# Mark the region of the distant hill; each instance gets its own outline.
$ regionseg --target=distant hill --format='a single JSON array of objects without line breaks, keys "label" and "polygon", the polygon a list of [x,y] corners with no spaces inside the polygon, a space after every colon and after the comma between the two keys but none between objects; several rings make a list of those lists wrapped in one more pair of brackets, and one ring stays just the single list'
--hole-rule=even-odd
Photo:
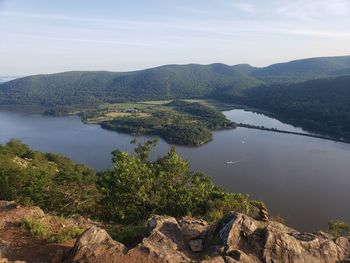
[{"label": "distant hill", "polygon": [[13,80],[17,78],[19,78],[19,76],[0,76],[0,84],[3,83]]},{"label": "distant hill", "polygon": [[341,57],[334,57],[314,58],[298,60],[285,63],[274,64],[264,68],[259,68],[252,71],[251,75],[265,82],[270,83],[286,83],[297,82],[328,77],[335,76],[350,75],[350,56],[343,56]]},{"label": "distant hill", "polygon": [[167,99],[206,98],[216,99],[233,103],[252,106],[261,109],[268,110],[297,124],[314,131],[350,138],[350,56],[337,57],[313,58],[281,63],[262,68],[258,68],[245,64],[230,66],[223,64],[200,65],[196,64],[182,65],[167,65],[139,71],[127,72],[106,72],[98,71],[94,72],[84,71],[67,72],[55,74],[28,76],[0,84],[0,105],[30,105],[51,106],[61,108],[89,107],[103,103]]},{"label": "distant hill", "polygon": [[240,95],[242,90],[264,84],[267,85],[279,83],[292,83],[321,78],[346,75],[350,75],[350,56],[342,57],[314,58],[276,64],[263,68],[256,68],[246,64],[231,66],[222,64],[200,65],[195,64],[183,65],[168,65],[139,71],[119,73],[113,72],[99,72],[79,71],[54,74],[30,76],[13,80],[0,85],[0,104],[40,105],[51,106],[84,105],[98,104],[104,102],[135,101],[153,99],[198,98],[216,98],[236,96]]},{"label": "distant hill", "polygon": [[286,119],[288,121],[301,126],[312,131],[323,133],[345,138],[350,139],[350,76],[343,76],[333,78],[312,80],[300,83],[290,84],[279,84],[268,86],[262,86],[243,91],[243,96],[236,98],[236,102],[260,109],[266,110]]},{"label": "distant hill", "polygon": [[123,73],[103,72],[68,72],[55,74],[30,76],[14,80],[0,85],[0,104],[43,105],[49,106],[68,105],[87,105],[105,102],[132,101],[154,99],[199,98],[207,97],[223,88],[228,88],[237,92],[243,89],[255,86],[261,83],[257,79],[248,75],[242,73],[229,66],[223,64],[201,65],[190,64],[192,65],[170,65],[139,71]]}]

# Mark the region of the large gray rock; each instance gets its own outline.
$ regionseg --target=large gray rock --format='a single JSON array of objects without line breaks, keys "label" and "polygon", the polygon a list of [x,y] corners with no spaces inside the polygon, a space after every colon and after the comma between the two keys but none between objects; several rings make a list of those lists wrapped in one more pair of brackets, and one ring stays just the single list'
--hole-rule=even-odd
[{"label": "large gray rock", "polygon": [[204,260],[200,262],[202,263],[225,263],[225,261],[223,257],[221,257],[217,256],[219,257],[214,257],[207,260]]},{"label": "large gray rock", "polygon": [[122,244],[112,239],[105,230],[95,227],[91,227],[82,234],[77,240],[69,256],[66,260],[66,262],[99,263],[120,262],[121,253],[122,254],[126,253],[126,247]]},{"label": "large gray rock", "polygon": [[339,262],[348,258],[350,251],[350,243],[348,238],[342,237],[335,240],[324,234],[319,234],[301,233],[280,223],[272,221],[265,222],[251,218],[242,214],[232,212],[215,225],[212,235],[218,235],[225,249],[225,253],[240,262],[260,262],[273,263],[277,262],[292,263],[328,263]]},{"label": "large gray rock", "polygon": [[142,243],[138,245],[138,248],[147,253],[158,259],[162,262],[168,263],[191,262],[191,253],[185,240],[180,226],[175,218],[171,217],[161,216],[153,216],[148,222],[148,228],[150,235],[143,239]]},{"label": "large gray rock", "polygon": [[208,223],[203,220],[191,218],[186,216],[187,217],[182,217],[178,222],[181,228],[182,233],[185,239],[188,241],[196,239],[203,238],[208,228]]}]

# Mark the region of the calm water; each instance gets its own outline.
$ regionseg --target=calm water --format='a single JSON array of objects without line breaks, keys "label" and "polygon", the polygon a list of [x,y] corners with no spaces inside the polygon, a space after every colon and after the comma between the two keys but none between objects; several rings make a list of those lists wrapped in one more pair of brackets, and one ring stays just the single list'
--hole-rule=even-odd
[{"label": "calm water", "polygon": [[[234,130],[215,132],[213,141],[199,148],[177,147],[178,152],[191,163],[192,168],[203,171],[210,175],[216,183],[222,186],[229,191],[249,193],[251,197],[265,202],[272,213],[282,215],[290,225],[302,230],[315,230],[325,227],[327,222],[332,219],[340,219],[350,222],[350,145],[342,143],[319,139],[287,134],[282,134],[242,128]],[[132,151],[131,136],[101,129],[98,125],[84,125],[78,117],[69,117],[57,118],[19,113],[0,111],[0,143],[4,143],[13,138],[18,138],[32,147],[39,150],[60,153],[70,157],[77,162],[87,164],[96,169],[103,169],[111,166],[110,152],[117,148],[123,150]],[[240,110],[235,110],[224,113],[230,118],[238,122],[242,122],[292,130],[298,129],[265,116]],[[153,153],[153,157],[164,154],[170,146],[161,140],[159,146]],[[226,163],[233,160],[233,164]],[[141,136],[140,140],[147,139]]]},{"label": "calm water", "polygon": [[295,127],[291,125],[282,122],[274,118],[269,117],[264,115],[264,114],[248,111],[241,109],[237,109],[233,110],[224,112],[227,118],[237,123],[241,123],[254,125],[259,126],[263,126],[267,128],[274,128],[280,130],[288,131],[292,132],[307,133],[306,131],[301,128]]}]

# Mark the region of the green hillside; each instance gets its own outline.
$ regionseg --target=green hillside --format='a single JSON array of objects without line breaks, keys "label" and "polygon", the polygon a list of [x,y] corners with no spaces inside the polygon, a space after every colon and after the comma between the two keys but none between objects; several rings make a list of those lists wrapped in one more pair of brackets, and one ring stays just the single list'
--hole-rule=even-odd
[{"label": "green hillside", "polygon": [[268,86],[264,86],[247,90],[243,92],[244,96],[236,98],[236,102],[253,107],[269,111],[280,117],[284,118],[288,121],[301,126],[315,132],[323,133],[345,138],[350,139],[350,76],[313,80],[301,83]]},{"label": "green hillside", "polygon": [[215,99],[227,102],[251,106],[270,111],[310,130],[350,138],[349,118],[350,114],[349,105],[350,96],[349,91],[350,77],[350,56],[338,57],[312,58],[276,64],[263,68],[258,68],[245,64],[230,66],[222,64],[200,65],[196,64],[182,65],[168,65],[139,71],[119,73],[111,72],[69,72],[45,75],[38,75],[21,78],[0,84],[0,105],[36,105],[54,107],[60,114],[78,108],[89,108],[106,103],[143,101],[150,100],[193,99]]},{"label": "green hillside", "polygon": [[342,57],[334,57],[314,58],[292,61],[291,62],[274,64],[264,68],[256,69],[252,71],[251,75],[267,83],[287,83],[304,81],[321,78],[346,75],[350,74],[350,56],[344,56]]},{"label": "green hillside", "polygon": [[236,92],[246,88],[255,86],[260,83],[254,78],[247,75],[243,74],[231,67],[223,64],[201,65],[190,64],[192,65],[169,65],[145,70],[126,73],[98,72],[68,72],[56,74],[31,76],[18,79],[0,85],[0,104],[40,105],[51,106],[84,105],[98,104],[105,102],[115,102],[149,100],[183,98],[200,98],[207,97],[218,90],[228,87]]}]

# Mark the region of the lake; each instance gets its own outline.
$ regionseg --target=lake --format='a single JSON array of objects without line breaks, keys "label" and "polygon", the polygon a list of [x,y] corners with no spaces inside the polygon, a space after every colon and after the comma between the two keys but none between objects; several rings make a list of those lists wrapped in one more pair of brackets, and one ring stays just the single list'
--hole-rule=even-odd
[{"label": "lake", "polygon": [[[242,128],[215,132],[213,141],[199,148],[183,147],[176,147],[180,155],[189,160],[192,168],[205,172],[219,185],[224,187],[227,191],[247,193],[254,199],[265,201],[271,213],[280,215],[287,220],[287,224],[301,230],[311,231],[326,227],[327,222],[332,219],[339,219],[350,222],[350,144],[321,139]],[[134,145],[129,144],[133,137],[125,134],[105,130],[96,125],[85,125],[81,122],[79,117],[74,116],[58,118],[17,112],[0,111],[0,143],[4,143],[13,138],[18,138],[35,149],[63,154],[71,158],[78,163],[84,163],[97,170],[111,167],[110,152],[117,148],[123,150],[131,152]],[[292,131],[303,132],[301,128],[297,128],[261,114],[236,109],[224,113],[229,119],[240,122]],[[159,145],[152,153],[152,158],[162,155],[169,149],[169,145],[161,139]],[[139,137],[140,142],[148,137]]]}]

